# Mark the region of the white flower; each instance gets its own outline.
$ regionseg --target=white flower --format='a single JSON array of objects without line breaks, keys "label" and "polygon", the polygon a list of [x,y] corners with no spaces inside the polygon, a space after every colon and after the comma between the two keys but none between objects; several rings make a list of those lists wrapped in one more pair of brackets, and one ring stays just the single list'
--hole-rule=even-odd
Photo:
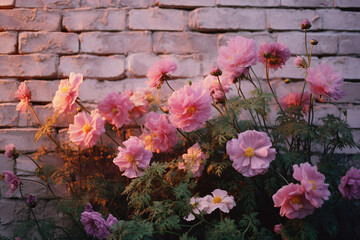
[{"label": "white flower", "polygon": [[208,202],[203,199],[205,198],[193,197],[190,200],[190,204],[193,208],[193,213],[192,213],[189,214],[188,217],[184,218],[186,221],[191,221],[195,219],[195,216],[192,214],[195,213],[196,214],[200,214],[200,212],[208,208],[209,206]]},{"label": "white flower", "polygon": [[208,214],[209,214],[218,208],[223,212],[228,213],[232,208],[236,206],[236,204],[233,196],[229,196],[227,192],[225,190],[217,189],[212,192],[212,196],[210,195],[205,196],[203,199],[208,202],[209,206],[208,208],[204,209],[204,211]]}]

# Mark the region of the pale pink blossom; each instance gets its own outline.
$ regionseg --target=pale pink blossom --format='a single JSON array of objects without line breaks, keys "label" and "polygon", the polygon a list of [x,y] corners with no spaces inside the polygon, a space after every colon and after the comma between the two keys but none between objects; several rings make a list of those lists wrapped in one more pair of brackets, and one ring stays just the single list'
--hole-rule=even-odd
[{"label": "pale pink blossom", "polygon": [[209,91],[203,88],[199,85],[191,85],[193,86],[186,85],[181,89],[176,91],[169,97],[168,101],[170,116],[170,121],[175,127],[179,128],[184,131],[189,132],[197,130],[202,127],[203,123],[207,121],[210,118],[211,114],[212,99]]},{"label": "pale pink blossom", "polygon": [[13,152],[16,151],[15,146],[14,144],[9,144],[5,146],[5,155],[6,157],[11,159],[15,157],[14,156]]},{"label": "pale pink blossom", "polygon": [[29,89],[27,85],[23,82],[22,82],[15,93],[15,97],[19,99],[20,101],[16,107],[16,110],[20,111],[20,113],[22,113],[26,111],[30,105],[31,94]]},{"label": "pale pink blossom", "polygon": [[297,56],[294,60],[294,65],[298,67],[299,68],[305,68],[307,67],[307,63],[305,59],[299,56]]},{"label": "pale pink blossom", "polygon": [[69,137],[72,142],[81,147],[89,147],[94,146],[99,138],[100,138],[101,134],[105,132],[104,123],[106,122],[102,118],[98,111],[99,110],[93,110],[90,115],[84,111],[77,114],[74,118],[74,124],[69,124]]},{"label": "pale pink blossom", "polygon": [[315,69],[311,67],[308,69],[308,73],[306,81],[309,85],[310,92],[314,94],[320,95],[332,98],[336,100],[341,98],[346,94],[342,90],[342,85],[344,80],[342,76],[341,72],[337,72],[330,66],[323,62]]},{"label": "pale pink blossom", "polygon": [[230,86],[233,82],[233,79],[225,75],[219,77],[221,85],[221,87],[220,85],[217,77],[216,76],[208,75],[204,80],[203,82],[204,86],[210,93],[215,102],[220,102],[224,101],[225,97],[223,92],[221,88],[222,85],[222,87],[225,93],[228,93],[230,88]]},{"label": "pale pink blossom", "polygon": [[118,166],[120,171],[125,171],[122,175],[130,178],[135,178],[142,175],[144,170],[148,168],[151,159],[153,155],[152,152],[145,149],[142,141],[137,137],[131,137],[122,143],[126,146],[124,148],[120,147],[118,148],[119,152],[118,156],[113,160],[114,164]]},{"label": "pale pink blossom", "polygon": [[260,46],[258,56],[259,63],[260,62],[264,64],[268,63],[268,67],[271,69],[277,70],[277,68],[282,68],[282,65],[285,65],[285,63],[290,57],[290,50],[282,43],[262,43]]},{"label": "pale pink blossom", "polygon": [[345,199],[360,199],[360,169],[357,169],[353,167],[351,167],[346,174],[346,175],[341,178],[340,183],[338,187],[341,193]]},{"label": "pale pink blossom", "polygon": [[310,105],[310,95],[308,92],[304,92],[304,93],[301,100],[301,93],[296,92],[292,92],[288,94],[279,98],[279,102],[281,106],[283,109],[287,109],[292,108],[296,106],[300,106],[300,99],[301,101],[302,111],[305,113],[308,113]]},{"label": "pale pink blossom", "polygon": [[3,172],[5,175],[5,182],[10,185],[10,188],[9,191],[5,194],[10,195],[18,188],[18,187],[21,183],[19,178],[11,171],[3,171]]},{"label": "pale pink blossom", "polygon": [[190,200],[190,205],[191,205],[193,209],[192,208],[193,213],[192,213],[191,213],[185,218],[183,218],[187,221],[191,221],[195,219],[194,213],[196,214],[200,214],[201,211],[203,211],[209,207],[209,203],[202,198],[196,197],[192,197]]},{"label": "pale pink blossom", "polygon": [[56,112],[67,114],[65,113],[71,113],[76,110],[76,106],[75,102],[79,94],[79,88],[83,81],[83,75],[80,73],[76,74],[72,72],[71,72],[68,79],[61,80],[58,89],[52,102],[54,108]]},{"label": "pale pink blossom", "polygon": [[117,128],[121,128],[124,124],[129,124],[131,121],[131,117],[129,113],[133,108],[134,106],[130,99],[129,93],[125,92],[120,94],[116,92],[112,92],[114,93],[111,93],[104,99],[98,104],[99,113],[111,124],[115,125]]},{"label": "pale pink blossom", "polygon": [[130,100],[131,100],[134,106],[134,107],[131,112],[134,118],[141,118],[148,110],[149,103],[152,96],[152,90],[148,88],[143,88],[141,89],[139,88],[135,91],[137,92],[131,92],[130,96]]},{"label": "pale pink blossom", "polygon": [[176,134],[176,127],[172,126],[166,114],[162,114],[151,112],[146,115],[145,120],[145,128],[142,135],[140,137],[143,141],[146,150],[150,150],[150,151],[159,153],[162,152],[167,152],[171,150],[176,144],[178,142]]},{"label": "pale pink blossom", "polygon": [[208,207],[203,210],[208,214],[212,213],[215,209],[218,209],[223,212],[228,213],[232,208],[236,206],[236,204],[233,196],[229,196],[226,190],[217,189],[212,192],[212,195],[208,195],[203,198],[208,204]]},{"label": "pale pink blossom", "polygon": [[248,130],[244,132],[239,134],[237,139],[233,139],[227,142],[226,151],[229,156],[230,160],[233,161],[233,167],[244,176],[251,177],[260,174],[265,174],[270,166],[270,162],[275,159],[276,150],[273,148],[271,148],[272,145],[269,137],[264,132],[260,132],[253,130]]},{"label": "pale pink blossom", "polygon": [[298,184],[291,183],[288,185],[284,186],[280,189],[272,196],[274,203],[274,207],[280,207],[280,215],[283,216],[285,215],[287,218],[292,219],[298,218],[301,219],[313,213],[315,208],[311,203],[305,196],[305,192],[304,187]]},{"label": "pale pink blossom", "polygon": [[328,189],[329,184],[325,184],[325,176],[317,171],[317,166],[312,166],[308,162],[304,163],[301,163],[300,166],[296,165],[293,166],[294,171],[293,176],[296,180],[300,181],[302,186],[304,187],[305,192],[305,196],[311,203],[314,207],[318,208],[322,206],[324,200],[328,200],[330,195],[331,195]]},{"label": "pale pink blossom", "polygon": [[177,68],[177,66],[175,62],[169,59],[165,58],[154,63],[147,71],[147,75],[146,75],[149,80],[145,83],[150,87],[154,88],[156,87],[160,87],[163,82],[163,80],[169,78],[169,75],[175,72]]},{"label": "pale pink blossom", "polygon": [[179,163],[178,168],[181,169],[190,169],[193,174],[194,177],[200,177],[204,169],[205,162],[204,162],[206,158],[206,154],[202,152],[200,145],[196,142],[194,145],[187,150],[187,153],[182,155],[182,160],[183,158],[184,162]]},{"label": "pale pink blossom", "polygon": [[248,67],[255,65],[257,61],[256,44],[254,40],[245,38],[240,36],[236,36],[238,37],[230,38],[227,42],[227,46],[223,46],[219,48],[218,65],[225,71],[230,73],[234,77],[238,77],[242,74],[248,74]]}]

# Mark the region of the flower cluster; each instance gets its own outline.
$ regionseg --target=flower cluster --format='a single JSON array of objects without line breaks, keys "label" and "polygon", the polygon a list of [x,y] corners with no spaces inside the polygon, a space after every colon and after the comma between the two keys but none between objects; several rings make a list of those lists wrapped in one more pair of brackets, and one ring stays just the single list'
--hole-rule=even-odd
[{"label": "flower cluster", "polygon": [[199,143],[195,143],[193,146],[188,149],[186,153],[182,155],[182,160],[183,158],[184,162],[180,162],[178,168],[181,169],[190,169],[193,174],[194,177],[200,177],[204,169],[206,156],[202,151],[200,147]]}]

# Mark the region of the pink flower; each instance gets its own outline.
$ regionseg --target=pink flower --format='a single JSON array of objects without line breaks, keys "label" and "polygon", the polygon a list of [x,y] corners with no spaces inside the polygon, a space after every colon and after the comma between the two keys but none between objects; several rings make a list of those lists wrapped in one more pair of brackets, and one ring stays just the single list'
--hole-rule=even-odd
[{"label": "pink flower", "polygon": [[259,62],[264,63],[262,64],[268,63],[268,67],[272,69],[277,70],[278,67],[282,68],[282,65],[285,65],[285,62],[289,59],[290,55],[290,50],[282,43],[262,43],[259,49],[259,53],[258,56]]},{"label": "pink flower", "polygon": [[17,155],[19,154],[14,154],[14,150],[15,152],[16,153],[15,145],[13,144],[9,144],[5,146],[5,156],[8,158],[12,159],[16,156],[19,156]]},{"label": "pink flower", "polygon": [[204,165],[205,165],[204,161],[206,157],[205,153],[203,153],[199,144],[195,143],[194,145],[187,150],[187,154],[183,154],[182,157],[184,161],[184,162],[179,163],[178,169],[191,169],[191,173],[192,172],[194,177],[200,177],[204,169]]},{"label": "pink flower", "polygon": [[229,45],[220,47],[219,50],[218,63],[221,68],[227,72],[232,73],[233,77],[237,77],[244,73],[244,74],[248,74],[248,67],[255,65],[257,60],[256,49],[256,44],[254,40],[245,38],[240,36],[235,37],[226,42]]},{"label": "pink flower", "polygon": [[[284,109],[288,109],[300,105],[301,95],[302,94],[297,92],[293,92],[289,94],[281,97],[279,98],[279,102],[282,108]],[[302,109],[303,112],[308,113],[310,104],[310,95],[308,92],[304,92],[301,103]]]},{"label": "pink flower", "polygon": [[134,106],[134,107],[132,110],[132,114],[134,117],[135,118],[141,118],[148,110],[149,100],[150,100],[152,96],[152,92],[151,90],[147,88],[141,89],[138,88],[136,92],[134,93],[131,92],[130,96],[130,100],[131,100]]},{"label": "pink flower", "polygon": [[12,171],[3,171],[3,172],[5,175],[5,182],[10,185],[10,187],[9,191],[5,194],[10,195],[17,189],[20,184],[21,183],[19,178],[17,176],[16,177]]},{"label": "pink flower", "polygon": [[[217,77],[210,75],[208,75],[204,80],[204,87],[209,90],[211,95],[216,102],[219,102],[224,101],[225,98],[222,90]],[[223,89],[225,93],[229,92],[230,86],[233,83],[232,78],[229,77],[225,75],[219,77]]]},{"label": "pink flower", "polygon": [[346,94],[341,90],[344,79],[342,77],[341,72],[335,72],[332,67],[323,62],[315,69],[310,67],[308,70],[308,74],[306,80],[307,84],[308,82],[311,93],[328,97],[330,97],[336,100],[341,98]]},{"label": "pink flower", "polygon": [[283,216],[285,215],[287,218],[292,219],[298,218],[301,219],[313,213],[315,208],[311,203],[305,196],[305,192],[304,187],[297,184],[291,183],[288,185],[284,186],[280,189],[273,195],[274,207],[280,207],[280,215]]},{"label": "pink flower", "polygon": [[227,142],[226,151],[229,156],[230,160],[233,161],[233,167],[244,176],[251,177],[260,174],[265,174],[270,166],[270,162],[275,159],[276,150],[273,148],[271,148],[272,145],[269,137],[263,132],[258,132],[254,130],[248,130],[238,135],[238,139],[233,139]]},{"label": "pink flower", "polygon": [[31,94],[27,85],[23,82],[22,82],[15,93],[15,97],[19,99],[20,101],[16,107],[16,110],[20,111],[20,113],[21,113],[25,112],[30,105]]},{"label": "pink flower", "polygon": [[302,186],[304,187],[305,192],[305,196],[311,203],[311,204],[317,208],[321,207],[323,203],[323,200],[329,200],[330,193],[328,190],[328,184],[324,183],[325,179],[324,175],[317,171],[317,166],[312,166],[307,162],[305,163],[301,163],[300,166],[296,165],[293,166],[294,171],[293,176],[296,180],[300,181]]},{"label": "pink flower", "polygon": [[178,141],[176,135],[176,131],[177,131],[175,127],[171,125],[166,114],[160,114],[153,112],[151,112],[146,115],[145,120],[146,120],[145,125],[146,129],[144,129],[143,133],[140,137],[143,141],[146,150],[150,150],[150,151],[159,153],[162,152],[167,152],[175,146]]},{"label": "pink flower", "polygon": [[80,73],[76,74],[72,72],[71,72],[68,79],[61,80],[58,89],[52,102],[54,108],[56,112],[63,113],[65,113],[64,114],[73,112],[76,108],[76,106],[75,102],[79,94],[79,88],[83,81],[83,75]]},{"label": "pink flower", "polygon": [[234,207],[236,206],[236,204],[233,196],[229,196],[227,192],[225,190],[217,189],[212,192],[212,195],[208,195],[203,198],[208,204],[208,207],[203,210],[208,214],[212,213],[217,208],[221,211],[227,213]]},{"label": "pink flower", "polygon": [[106,122],[102,118],[98,111],[99,110],[93,110],[90,115],[84,111],[77,114],[74,118],[74,124],[70,124],[69,129],[69,137],[72,142],[81,147],[90,147],[95,145],[101,134],[105,132],[104,123]]},{"label": "pink flower", "polygon": [[340,183],[338,187],[341,193],[345,199],[360,199],[360,169],[357,169],[353,167],[351,167],[346,174],[346,175],[341,178]]},{"label": "pink flower", "polygon": [[151,80],[146,82],[148,86],[153,88],[158,87],[160,87],[164,79],[170,78],[169,77],[169,75],[175,72],[177,68],[177,67],[176,63],[169,59],[164,58],[154,63],[152,67],[151,67],[147,70],[147,74],[146,76]]},{"label": "pink flower", "polygon": [[301,29],[310,29],[311,27],[311,25],[308,19],[306,17],[306,19],[302,21],[300,25],[301,27]]},{"label": "pink flower", "polygon": [[221,76],[222,74],[222,70],[217,66],[218,67],[213,67],[210,72],[210,75],[215,76]]},{"label": "pink flower", "polygon": [[186,85],[182,88],[176,91],[169,97],[168,101],[170,116],[170,122],[176,127],[188,132],[194,131],[202,127],[203,123],[207,121],[210,118],[211,114],[212,99],[208,90],[204,89],[199,85],[191,85],[193,86]]},{"label": "pink flower", "polygon": [[124,124],[128,124],[132,121],[131,120],[129,113],[133,108],[134,106],[129,97],[129,93],[123,92],[125,93],[119,94],[115,92],[111,93],[104,99],[98,104],[99,113],[110,123],[114,125],[118,128],[122,127]]},{"label": "pink flower", "polygon": [[88,212],[90,211],[84,211],[81,215],[81,220],[80,218],[81,223],[85,226],[86,233],[91,235],[97,238],[101,239],[105,239],[110,233],[109,228],[106,222],[100,213],[94,211]]},{"label": "pink flower", "polygon": [[120,171],[124,171],[123,175],[129,178],[135,178],[143,174],[142,170],[145,170],[149,166],[152,156],[152,152],[145,149],[143,143],[139,138],[135,137],[130,137],[129,139],[123,142],[126,148],[118,147],[119,152],[118,156],[113,160],[114,164],[119,167]]},{"label": "pink flower", "polygon": [[[283,226],[281,223],[274,226],[274,231],[277,235],[282,233],[281,232],[281,231],[283,227]],[[287,238],[284,238],[282,237],[283,240],[287,240]]]},{"label": "pink flower", "polygon": [[294,60],[294,65],[298,67],[299,68],[305,68],[307,67],[307,63],[305,59],[299,56],[297,56]]},{"label": "pink flower", "polygon": [[112,225],[116,224],[118,222],[117,218],[116,218],[111,214],[110,213],[106,221],[107,228],[108,227],[110,229]]},{"label": "pink flower", "polygon": [[[204,198],[192,197],[190,200],[190,205],[191,205],[193,209],[192,211],[196,214],[200,214],[200,212],[208,208],[209,206],[208,202],[203,199]],[[187,216],[189,217],[183,218],[187,221],[191,221],[195,219],[195,215],[194,217],[193,213],[191,213]]]}]

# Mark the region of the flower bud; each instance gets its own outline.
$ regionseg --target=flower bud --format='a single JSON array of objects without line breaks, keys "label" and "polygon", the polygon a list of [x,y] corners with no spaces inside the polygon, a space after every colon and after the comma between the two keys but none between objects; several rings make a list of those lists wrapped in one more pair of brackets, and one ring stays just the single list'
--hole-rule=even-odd
[{"label": "flower bud", "polygon": [[32,208],[36,207],[36,200],[34,195],[30,194],[27,196],[26,202],[30,208]]},{"label": "flower bud", "polygon": [[318,43],[319,42],[315,39],[313,39],[309,42],[313,45],[317,45]]},{"label": "flower bud", "polygon": [[291,82],[290,79],[288,79],[288,78],[284,80],[284,83],[289,84]]},{"label": "flower bud", "polygon": [[77,108],[76,112],[77,110],[77,114],[78,113],[82,111],[82,108],[78,107],[80,108]]},{"label": "flower bud", "polygon": [[304,29],[302,30],[306,29],[310,29],[311,27],[311,25],[308,19],[307,18],[301,22],[301,29]]},{"label": "flower bud", "polygon": [[221,76],[222,74],[222,72],[220,68],[219,67],[215,67],[211,70],[210,74],[214,76]]},{"label": "flower bud", "polygon": [[187,83],[190,87],[192,85],[192,81],[190,80],[188,80]]},{"label": "flower bud", "polygon": [[300,68],[305,68],[307,67],[307,63],[305,59],[299,56],[297,56],[294,60],[295,67],[296,66]]}]

